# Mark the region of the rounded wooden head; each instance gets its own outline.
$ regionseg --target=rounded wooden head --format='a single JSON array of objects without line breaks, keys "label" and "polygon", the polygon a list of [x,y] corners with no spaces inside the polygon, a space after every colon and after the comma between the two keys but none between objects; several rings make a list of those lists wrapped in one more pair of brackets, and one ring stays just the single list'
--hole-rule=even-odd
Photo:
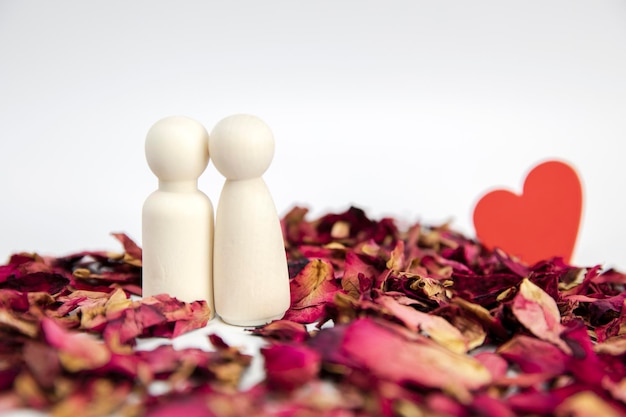
[{"label": "rounded wooden head", "polygon": [[198,122],[187,117],[179,116],[170,116],[157,121],[150,129],[147,134],[145,144],[145,153],[148,164],[153,173],[162,181],[195,181],[207,167],[209,159],[208,142],[208,134],[205,128]]},{"label": "rounded wooden head", "polygon": [[261,177],[270,165],[274,154],[274,139],[270,128],[260,119],[252,115],[236,114],[225,118],[218,122],[209,136],[209,149],[213,163],[220,173],[230,180],[240,180]]}]

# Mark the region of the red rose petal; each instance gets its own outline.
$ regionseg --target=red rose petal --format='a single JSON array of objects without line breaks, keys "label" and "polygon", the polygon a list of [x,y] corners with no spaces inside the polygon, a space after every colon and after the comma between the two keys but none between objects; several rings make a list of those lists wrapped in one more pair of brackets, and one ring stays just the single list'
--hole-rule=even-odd
[{"label": "red rose petal", "polygon": [[387,296],[382,296],[376,299],[376,302],[385,308],[410,329],[417,331],[421,330],[430,336],[431,339],[454,352],[459,353],[465,353],[468,349],[468,342],[464,337],[460,330],[455,327],[443,318],[438,316],[421,312],[411,307],[400,304],[394,298]]},{"label": "red rose petal", "polygon": [[544,375],[548,378],[563,374],[567,368],[568,355],[560,349],[549,342],[523,335],[517,335],[505,344],[499,347],[497,351],[502,357],[517,365],[522,372],[527,373],[539,373]]},{"label": "red rose petal", "polygon": [[[323,330],[339,336],[339,350],[330,354],[329,360],[348,365],[355,364],[361,368],[366,369],[376,377],[398,383],[410,382],[423,386],[461,391],[477,389],[491,382],[491,374],[481,363],[469,357],[456,354],[419,335],[414,335],[411,340],[389,328],[369,319],[360,319],[352,322],[344,328]],[[381,357],[385,357],[389,353],[393,354],[389,361],[381,361]],[[323,358],[328,350],[333,351],[333,343],[324,349]],[[377,343],[370,343],[373,339]]]},{"label": "red rose petal", "polygon": [[52,346],[58,349],[60,362],[64,368],[71,372],[95,369],[103,366],[111,359],[111,353],[105,345],[95,339],[84,334],[69,332],[62,328],[55,321],[45,318],[41,322],[43,335],[46,341]]},{"label": "red rose petal", "polygon": [[342,291],[334,276],[334,269],[330,263],[319,259],[314,259],[308,264],[290,281],[291,299],[291,306],[285,315],[284,319],[293,321],[310,323],[316,321],[322,316],[324,305],[333,300],[335,293]]},{"label": "red rose petal", "polygon": [[268,386],[273,389],[288,390],[292,390],[305,384],[313,380],[318,375],[321,365],[321,358],[318,352],[305,346],[289,345],[282,345],[274,345],[261,349],[261,353],[265,360],[265,366]]},{"label": "red rose petal", "polygon": [[551,342],[567,353],[572,352],[567,345],[560,337],[563,328],[559,310],[555,300],[540,288],[529,280],[525,278],[520,285],[519,292],[513,300],[512,311],[516,317],[528,330],[541,339]]},{"label": "red rose petal", "polygon": [[123,245],[125,252],[128,256],[124,259],[126,263],[127,262],[137,266],[141,266],[142,254],[142,249],[131,239],[127,235],[123,233],[112,233],[113,236]]},{"label": "red rose petal", "polygon": [[372,289],[376,284],[378,278],[385,268],[384,262],[378,258],[374,256],[362,254],[358,254],[354,252],[347,252],[345,260],[344,272],[341,281],[342,289],[354,298],[358,299],[363,296],[367,297]]},{"label": "red rose petal", "polygon": [[256,328],[252,330],[253,333],[264,337],[268,339],[279,341],[285,341],[302,342],[307,340],[310,336],[305,325],[298,322],[287,320],[276,320],[260,328]]},{"label": "red rose petal", "polygon": [[0,289],[12,289],[24,292],[45,292],[51,294],[55,294],[61,291],[69,282],[69,280],[61,275],[53,273],[39,272],[35,272],[17,277],[9,277],[7,280],[0,284]]},{"label": "red rose petal", "polygon": [[[210,312],[205,302],[185,303],[165,295],[135,300],[129,294],[140,294],[141,249],[124,234],[114,234],[124,248],[123,254],[87,250],[59,258],[27,254],[14,255],[0,270],[0,397],[0,408],[31,406],[56,414],[79,415],[88,405],[102,414],[123,413],[136,404],[150,413],[161,412],[168,407],[202,415],[242,415],[362,417],[404,415],[462,416],[551,415],[597,412],[626,414],[626,344],[622,342],[626,319],[624,288],[626,274],[598,266],[584,268],[568,265],[560,259],[548,259],[529,266],[501,251],[491,251],[445,225],[434,227],[417,224],[400,233],[391,219],[373,220],[356,208],[307,222],[306,209],[295,208],[282,222],[290,268],[292,304],[285,318],[253,331],[271,343],[265,348],[266,380],[246,391],[237,391],[240,378],[252,359],[214,335],[209,336],[214,350],[174,349],[170,344],[150,351],[136,351],[137,338],[157,336],[174,337],[205,325]],[[309,333],[304,323],[317,322],[317,328]]]}]

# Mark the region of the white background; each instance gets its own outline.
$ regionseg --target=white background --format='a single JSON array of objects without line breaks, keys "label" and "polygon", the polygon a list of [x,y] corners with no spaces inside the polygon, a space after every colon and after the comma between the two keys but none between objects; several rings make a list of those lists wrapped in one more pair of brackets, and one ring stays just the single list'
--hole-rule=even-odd
[{"label": "white background", "polygon": [[[57,255],[85,249],[120,249],[109,233],[120,230],[141,241],[141,205],[157,184],[145,161],[143,148],[146,131],[159,118],[180,113],[201,121],[209,131],[220,118],[239,112],[255,113],[272,127],[276,140],[276,156],[265,177],[281,215],[295,204],[310,206],[314,216],[356,204],[376,218],[387,214],[403,220],[436,223],[453,219],[453,226],[473,236],[471,214],[478,197],[496,186],[519,191],[526,171],[544,159],[557,158],[571,162],[583,177],[585,198],[584,217],[574,262],[626,268],[626,208],[624,167],[626,130],[626,1],[309,1],[0,1],[0,259],[21,250]],[[216,207],[223,180],[211,164],[199,182]]]}]

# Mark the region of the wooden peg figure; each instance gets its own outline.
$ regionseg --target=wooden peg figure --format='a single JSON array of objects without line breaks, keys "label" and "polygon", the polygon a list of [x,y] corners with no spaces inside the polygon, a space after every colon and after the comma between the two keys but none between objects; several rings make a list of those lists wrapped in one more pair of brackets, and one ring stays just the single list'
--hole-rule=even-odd
[{"label": "wooden peg figure", "polygon": [[197,180],[208,165],[209,158],[207,130],[198,122],[187,117],[175,116],[161,119],[150,128],[145,141],[145,153],[149,167],[158,178],[158,189],[147,198],[143,206],[142,219],[143,270],[142,275],[143,297],[164,293],[186,302],[206,300],[213,316],[214,311],[212,281],[213,207],[209,198],[197,188]]},{"label": "wooden peg figure", "polygon": [[242,326],[258,326],[282,317],[290,304],[290,290],[286,256],[279,218],[271,195],[262,177],[272,161],[274,150],[274,140],[272,132],[266,124],[255,116],[247,115],[234,115],[221,120],[212,131],[209,138],[209,149],[214,165],[226,178],[218,204],[215,224],[214,267],[215,312],[227,323]]}]

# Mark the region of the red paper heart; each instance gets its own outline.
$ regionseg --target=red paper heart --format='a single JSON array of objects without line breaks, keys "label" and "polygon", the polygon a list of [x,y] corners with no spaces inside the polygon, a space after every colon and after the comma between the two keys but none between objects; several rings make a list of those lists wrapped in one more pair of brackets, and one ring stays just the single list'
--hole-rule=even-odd
[{"label": "red paper heart", "polygon": [[476,205],[473,217],[477,238],[489,248],[499,248],[531,264],[555,256],[561,256],[567,263],[571,259],[577,237],[582,211],[582,185],[576,172],[570,165],[557,161],[548,161],[537,166],[529,173],[524,183],[523,194],[519,195],[505,190],[495,190],[483,196]]}]

